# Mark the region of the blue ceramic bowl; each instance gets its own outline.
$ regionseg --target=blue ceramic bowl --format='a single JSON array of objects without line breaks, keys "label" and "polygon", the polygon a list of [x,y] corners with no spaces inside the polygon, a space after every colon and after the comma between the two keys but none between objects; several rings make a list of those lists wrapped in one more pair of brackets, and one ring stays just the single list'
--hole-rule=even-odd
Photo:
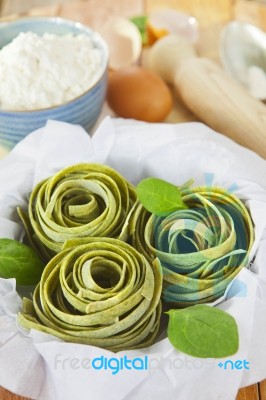
[{"label": "blue ceramic bowl", "polygon": [[102,55],[102,61],[101,68],[97,82],[83,94],[73,100],[58,106],[39,110],[27,111],[8,111],[0,110],[0,145],[10,149],[21,140],[29,133],[40,127],[44,126],[48,119],[52,119],[81,125],[89,132],[95,123],[100,113],[105,98],[107,82],[108,49],[105,42],[100,35],[81,24],[59,18],[23,18],[12,22],[0,23],[0,48],[7,44],[21,32],[31,31],[37,34],[42,35],[47,32],[58,35],[63,35],[68,33],[79,34],[85,34],[90,37],[95,47],[100,48]]}]

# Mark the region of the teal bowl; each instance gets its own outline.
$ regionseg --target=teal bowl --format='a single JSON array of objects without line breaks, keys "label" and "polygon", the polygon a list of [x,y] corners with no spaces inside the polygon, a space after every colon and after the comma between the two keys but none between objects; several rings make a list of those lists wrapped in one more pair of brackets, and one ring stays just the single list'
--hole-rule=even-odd
[{"label": "teal bowl", "polygon": [[59,18],[42,18],[24,18],[9,22],[0,23],[0,49],[11,41],[21,32],[31,31],[39,35],[46,33],[50,33],[60,35],[71,33],[75,35],[80,34],[88,35],[96,48],[100,49],[102,55],[101,66],[96,83],[80,96],[70,101],[54,107],[30,111],[11,111],[0,110],[0,146],[4,147],[9,150],[31,132],[45,125],[48,119],[57,120],[80,125],[84,127],[89,133],[97,120],[102,108],[105,98],[107,86],[108,48],[106,43],[98,33],[81,24]]}]

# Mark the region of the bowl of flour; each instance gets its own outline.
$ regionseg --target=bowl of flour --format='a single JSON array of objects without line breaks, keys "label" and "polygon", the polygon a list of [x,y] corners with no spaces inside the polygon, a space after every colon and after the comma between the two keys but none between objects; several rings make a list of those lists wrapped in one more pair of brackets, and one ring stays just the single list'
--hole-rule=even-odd
[{"label": "bowl of flour", "polygon": [[6,23],[0,23],[0,146],[8,149],[12,147],[32,131],[44,126],[48,119],[52,119],[82,125],[89,133],[100,113],[105,98],[107,83],[108,49],[104,39],[96,32],[81,24],[59,18],[24,18]]}]

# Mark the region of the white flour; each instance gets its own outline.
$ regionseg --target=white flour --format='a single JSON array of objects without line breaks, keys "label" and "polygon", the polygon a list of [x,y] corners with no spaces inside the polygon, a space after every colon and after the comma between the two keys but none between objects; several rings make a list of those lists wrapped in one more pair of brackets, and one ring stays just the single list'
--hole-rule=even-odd
[{"label": "white flour", "polygon": [[85,35],[80,35],[74,36],[71,34],[60,36],[46,33],[45,35],[39,36],[31,32],[21,33],[10,43],[0,50],[0,108],[4,110],[33,110],[51,107],[71,100],[80,95],[90,88],[98,78],[101,62],[101,51],[93,46],[91,39]]}]

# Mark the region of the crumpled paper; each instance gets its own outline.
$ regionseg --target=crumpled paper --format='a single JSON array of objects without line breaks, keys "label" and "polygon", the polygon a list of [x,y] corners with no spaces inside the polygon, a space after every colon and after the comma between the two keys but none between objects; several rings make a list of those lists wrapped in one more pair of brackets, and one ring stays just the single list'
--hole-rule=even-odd
[{"label": "crumpled paper", "polygon": [[[239,326],[240,346],[238,353],[229,360],[247,360],[250,369],[225,369],[217,364],[226,360],[207,360],[190,357],[175,350],[166,337],[147,349],[114,353],[95,347],[62,342],[54,337],[33,330],[29,332],[17,326],[16,315],[21,307],[21,300],[16,291],[14,279],[0,280],[0,385],[21,395],[40,400],[67,400],[92,398],[96,400],[158,400],[165,396],[170,400],[197,400],[235,399],[238,388],[266,379],[266,341],[265,337],[266,315],[266,188],[265,161],[255,154],[199,123],[189,123],[173,125],[161,124],[149,124],[127,120],[106,118],[91,139],[81,127],[49,120],[47,125],[31,134],[14,148],[6,158],[0,161],[0,237],[23,239],[24,232],[16,213],[16,206],[25,206],[30,192],[36,183],[66,166],[81,162],[95,162],[104,163],[116,169],[134,184],[144,177],[156,176],[180,185],[193,176],[196,184],[213,184],[228,188],[245,201],[250,209],[255,226],[256,239],[252,251],[253,262],[250,270],[244,268],[230,285],[222,299],[216,301],[217,307],[225,310],[235,317]],[[129,358],[149,356],[149,368],[145,370],[122,370],[114,375],[108,370],[96,370],[81,367],[82,360],[103,356],[120,358],[126,354]]]}]

